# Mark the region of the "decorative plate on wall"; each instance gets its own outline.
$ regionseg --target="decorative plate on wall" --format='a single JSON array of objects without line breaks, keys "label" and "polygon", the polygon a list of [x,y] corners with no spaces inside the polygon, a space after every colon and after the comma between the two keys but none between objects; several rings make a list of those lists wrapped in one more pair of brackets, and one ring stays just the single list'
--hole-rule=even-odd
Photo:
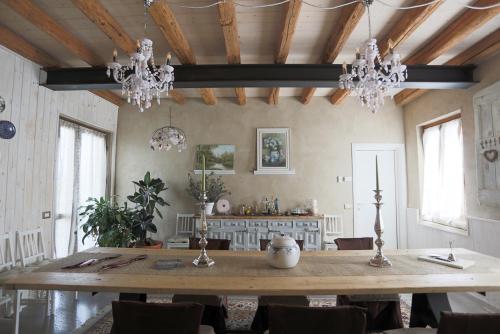
[{"label": "decorative plate on wall", "polygon": [[5,139],[10,139],[14,137],[16,133],[16,128],[13,123],[9,122],[11,121],[0,120],[0,138]]},{"label": "decorative plate on wall", "polygon": [[221,199],[217,201],[216,206],[217,212],[221,214],[229,214],[230,212],[230,204],[228,200],[224,199]]}]

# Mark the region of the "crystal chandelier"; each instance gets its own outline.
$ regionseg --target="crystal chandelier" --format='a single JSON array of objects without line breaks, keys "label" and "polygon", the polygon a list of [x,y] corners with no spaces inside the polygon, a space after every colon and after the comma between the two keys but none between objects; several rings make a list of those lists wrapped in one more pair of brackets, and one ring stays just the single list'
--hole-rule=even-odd
[{"label": "crystal chandelier", "polygon": [[172,147],[176,148],[179,153],[187,148],[187,143],[186,136],[183,130],[177,127],[173,127],[171,122],[172,112],[170,107],[170,120],[169,125],[158,129],[154,131],[152,136],[150,140],[150,146],[152,150],[164,150],[169,151]]},{"label": "crystal chandelier", "polygon": [[[113,62],[108,64],[106,72],[109,78],[112,72],[114,80],[122,85],[122,95],[126,95],[128,103],[138,106],[141,112],[151,107],[152,98],[156,98],[158,104],[160,104],[161,93],[167,92],[173,88],[174,74],[174,69],[170,64],[170,53],[167,54],[165,63],[157,67],[155,64],[153,53],[153,42],[149,39],[143,38],[141,42],[137,41],[137,51],[130,56],[130,63],[127,65],[122,65],[116,61],[117,51],[113,50]],[[144,3],[145,11],[144,13],[146,19],[147,9],[152,5],[153,0],[145,0]],[[146,20],[145,18],[144,31],[146,33]]]},{"label": "crystal chandelier", "polygon": [[400,54],[394,52],[391,41],[389,41],[389,53],[382,62],[378,48],[376,39],[372,38],[371,25],[370,6],[374,0],[362,0],[368,11],[369,34],[369,38],[363,51],[356,50],[356,58],[351,66],[351,70],[349,73],[345,62],[343,65],[343,74],[340,75],[339,84],[339,88],[349,90],[352,96],[356,96],[360,99],[361,105],[369,108],[374,114],[384,103],[384,97],[391,94],[391,89],[398,88],[401,82],[405,81],[407,77],[407,70],[406,65],[401,64]]}]

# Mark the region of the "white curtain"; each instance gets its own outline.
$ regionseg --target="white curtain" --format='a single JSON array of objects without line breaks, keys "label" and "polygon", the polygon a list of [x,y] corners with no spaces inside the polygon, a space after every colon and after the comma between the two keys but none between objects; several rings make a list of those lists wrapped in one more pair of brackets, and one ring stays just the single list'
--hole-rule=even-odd
[{"label": "white curtain", "polygon": [[464,200],[464,180],[463,157],[463,147],[462,126],[460,118],[424,130],[423,135],[424,163],[424,174],[422,212],[422,216],[424,220],[465,229],[466,227]]},{"label": "white curtain", "polygon": [[88,238],[84,245],[81,240],[83,235],[80,227],[82,223],[79,216],[79,208],[86,202],[89,197],[104,197],[106,193],[107,165],[106,134],[60,119],[56,177],[56,210],[54,232],[54,251],[57,258],[64,257],[72,254],[76,251],[80,251],[94,246],[94,241]]}]

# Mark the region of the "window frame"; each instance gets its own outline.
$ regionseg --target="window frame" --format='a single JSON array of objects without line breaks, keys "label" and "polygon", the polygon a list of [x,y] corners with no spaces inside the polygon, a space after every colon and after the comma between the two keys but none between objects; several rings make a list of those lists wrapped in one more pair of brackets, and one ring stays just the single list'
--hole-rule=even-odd
[{"label": "window frame", "polygon": [[[464,189],[464,215],[460,219],[464,228],[458,226],[454,226],[454,224],[457,220],[451,222],[451,224],[445,224],[423,219],[422,210],[424,194],[424,189],[423,185],[424,181],[424,159],[425,161],[423,142],[423,134],[425,129],[440,125],[457,119],[463,119],[461,110],[458,110],[417,125],[417,132],[419,149],[418,150],[419,154],[418,165],[420,196],[419,224],[425,226],[440,230],[465,236],[469,236],[470,230],[468,218],[466,213],[467,211],[465,189],[465,175],[463,175]],[[465,161],[463,161],[463,167],[465,170]],[[463,121],[462,123],[462,137],[463,135]],[[461,149],[464,149],[463,144]]]}]

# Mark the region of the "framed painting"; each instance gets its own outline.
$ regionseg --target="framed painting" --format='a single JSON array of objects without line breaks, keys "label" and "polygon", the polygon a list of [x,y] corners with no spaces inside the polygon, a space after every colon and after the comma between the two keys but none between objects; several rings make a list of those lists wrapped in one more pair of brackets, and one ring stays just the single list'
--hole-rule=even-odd
[{"label": "framed painting", "polygon": [[202,167],[202,156],[205,155],[206,165],[206,169],[207,173],[222,174],[234,174],[234,167],[235,145],[219,144],[211,144],[209,145],[197,145],[196,149],[195,166],[194,174],[200,174]]},{"label": "framed painting", "polygon": [[290,159],[290,128],[257,128],[257,169],[253,174],[292,174]]}]

